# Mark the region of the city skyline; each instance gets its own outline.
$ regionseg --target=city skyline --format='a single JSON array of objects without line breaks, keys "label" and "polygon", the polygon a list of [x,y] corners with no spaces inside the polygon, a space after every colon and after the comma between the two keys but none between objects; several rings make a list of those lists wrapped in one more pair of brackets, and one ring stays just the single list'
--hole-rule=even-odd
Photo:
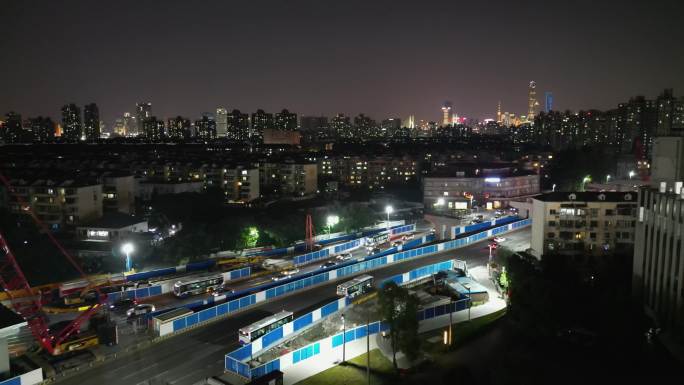
[{"label": "city skyline", "polygon": [[[614,106],[626,95],[652,95],[664,88],[684,89],[684,80],[677,69],[684,66],[684,57],[674,49],[683,32],[673,27],[682,5],[669,1],[650,6],[609,2],[598,5],[578,4],[571,9],[547,3],[464,5],[430,3],[418,6],[420,17],[414,16],[415,7],[380,2],[331,6],[307,2],[280,4],[205,4],[192,10],[197,14],[258,14],[260,18],[235,18],[229,24],[211,16],[180,28],[166,20],[178,20],[187,5],[166,2],[161,10],[156,4],[117,3],[105,6],[108,18],[84,18],[77,4],[9,4],[8,36],[0,44],[3,52],[11,52],[16,60],[2,62],[0,80],[11,92],[0,95],[2,111],[16,110],[26,116],[58,116],[61,105],[97,103],[107,127],[141,100],[151,100],[159,117],[184,116],[195,118],[217,107],[245,111],[290,109],[301,116],[345,114],[352,117],[360,113],[377,118],[414,115],[420,119],[439,121],[442,102],[449,99],[458,115],[479,118],[495,118],[497,102],[501,101],[503,110],[521,115],[527,111],[527,85],[532,79],[538,83],[538,96],[553,91],[556,110],[604,109]],[[460,31],[480,30],[485,17],[493,17],[486,25],[489,32],[474,40]],[[147,25],[139,15],[158,16],[161,24]],[[569,17],[557,20],[551,16],[564,11]],[[197,61],[196,52],[205,52],[206,60]],[[630,55],[634,46],[640,47],[640,56]],[[598,67],[612,68],[608,77]],[[359,68],[358,57],[363,57],[366,65]],[[523,23],[534,15],[535,25]],[[510,54],[497,47],[511,46]],[[544,57],[536,55],[544,47]],[[451,22],[459,28],[446,28]]]}]

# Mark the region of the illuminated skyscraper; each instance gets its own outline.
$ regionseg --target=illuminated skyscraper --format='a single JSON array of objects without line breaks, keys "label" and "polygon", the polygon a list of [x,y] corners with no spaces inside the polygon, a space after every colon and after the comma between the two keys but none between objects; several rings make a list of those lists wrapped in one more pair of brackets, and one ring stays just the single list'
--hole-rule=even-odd
[{"label": "illuminated skyscraper", "polygon": [[228,124],[227,123],[227,118],[228,114],[227,109],[220,107],[216,109],[216,135],[218,138],[222,138],[226,137]]},{"label": "illuminated skyscraper", "polygon": [[331,126],[334,134],[337,138],[349,138],[353,137],[351,126],[350,118],[342,114],[339,114],[333,118]]},{"label": "illuminated skyscraper", "polygon": [[249,118],[247,114],[242,114],[239,110],[235,109],[227,116],[227,138],[238,141],[245,141],[249,139]]},{"label": "illuminated skyscraper", "polygon": [[402,125],[404,128],[413,129],[416,127],[415,118],[415,116],[413,115],[409,115],[407,119],[405,119],[402,123]]},{"label": "illuminated skyscraper", "polygon": [[442,121],[442,125],[446,126],[451,124],[451,114],[450,112],[452,107],[451,103],[452,102],[446,101],[442,107],[443,118]]},{"label": "illuminated skyscraper", "polygon": [[192,136],[191,127],[191,123],[189,119],[180,116],[176,116],[178,117],[167,119],[167,128],[168,134],[170,138],[176,140],[183,139],[187,140]]},{"label": "illuminated skyscraper", "polygon": [[151,117],[151,102],[141,102],[136,105],[136,120],[137,124],[135,133],[129,132],[129,134],[140,135],[144,132],[144,123],[147,118]]},{"label": "illuminated skyscraper", "polygon": [[545,113],[548,113],[553,110],[553,97],[552,92],[547,91],[546,93],[545,91]]},{"label": "illuminated skyscraper", "polygon": [[501,107],[501,103],[499,100],[497,107],[496,119],[497,123],[501,123],[502,121]]},{"label": "illuminated skyscraper", "polygon": [[536,84],[534,81],[530,81],[528,88],[528,112],[526,118],[528,122],[533,122],[534,120],[536,106],[540,105],[536,99]]},{"label": "illuminated skyscraper", "polygon": [[287,109],[283,109],[280,113],[276,113],[274,123],[276,129],[282,131],[296,131],[298,126],[297,114],[289,112]]}]

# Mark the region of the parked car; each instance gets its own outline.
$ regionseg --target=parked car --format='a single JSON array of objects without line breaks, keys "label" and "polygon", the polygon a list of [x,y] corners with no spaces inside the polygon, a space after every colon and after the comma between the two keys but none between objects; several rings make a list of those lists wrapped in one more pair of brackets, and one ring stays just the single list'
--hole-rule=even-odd
[{"label": "parked car", "polygon": [[224,294],[232,294],[236,291],[224,285],[223,285],[213,291],[212,294],[214,296],[218,296]]},{"label": "parked car", "polygon": [[138,317],[138,316],[154,312],[155,310],[155,306],[151,304],[138,304],[128,310],[127,313],[127,317],[129,318]]},{"label": "parked car", "polygon": [[119,298],[119,299],[115,301],[109,305],[109,309],[113,311],[120,311],[124,309],[128,309],[137,304],[137,300],[133,298]]}]

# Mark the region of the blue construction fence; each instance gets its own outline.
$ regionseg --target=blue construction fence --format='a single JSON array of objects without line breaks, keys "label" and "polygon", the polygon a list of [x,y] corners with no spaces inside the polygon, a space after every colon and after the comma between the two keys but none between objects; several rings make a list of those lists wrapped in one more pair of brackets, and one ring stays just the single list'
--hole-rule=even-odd
[{"label": "blue construction fence", "polygon": [[[285,281],[269,283],[235,293],[227,297],[223,296],[216,297],[217,302],[226,299],[230,301],[174,321],[172,332],[178,332],[201,321],[228,314],[267,300],[305,289],[312,286],[339,279],[343,277],[377,268],[381,266],[413,258],[444,251],[462,246],[488,236],[486,231],[482,233],[472,235],[466,238],[428,246],[394,254],[369,258],[361,262],[351,261],[338,265],[297,276]],[[515,223],[504,225],[508,230],[525,226],[532,222],[529,218]]]},{"label": "blue construction fence", "polygon": [[449,260],[447,261],[441,262],[421,267],[408,272],[393,276],[381,282],[379,287],[382,287],[388,283],[393,282],[400,285],[415,281],[432,275],[444,270],[451,270],[453,267],[453,260]]},{"label": "blue construction fence", "polygon": [[[363,245],[364,239],[360,238],[345,243],[328,247],[318,251],[309,253],[294,257],[293,260],[294,265],[301,265],[310,263],[320,259],[325,259],[332,255],[338,254],[346,251],[355,249]],[[390,228],[390,233],[393,235],[401,234],[415,231],[415,224],[409,224]],[[378,233],[385,230],[377,230]],[[396,252],[396,247],[392,249]],[[385,253],[387,253],[386,249]]]},{"label": "blue construction fence", "polygon": [[[148,287],[108,293],[107,300],[110,304],[122,298],[129,298],[133,299],[138,298],[143,298],[160,295],[165,293],[162,285],[154,285]],[[251,273],[251,267],[246,267],[238,269],[223,273],[226,281],[231,281],[236,279],[248,277]]]},{"label": "blue construction fence", "polygon": [[[316,322],[327,317],[352,303],[350,298],[341,298],[320,308],[296,318],[292,322],[282,326],[243,346],[225,355],[225,370],[233,372],[248,378],[251,376],[248,366],[242,363],[247,359],[258,352],[269,348],[273,346],[284,337],[292,335],[312,325]],[[275,370],[272,364],[266,373]]]},{"label": "blue construction fence", "polygon": [[425,308],[418,311],[418,320],[421,321],[431,319],[443,315],[460,311],[467,309],[471,298],[465,298],[457,301],[448,303],[449,304],[437,305],[429,308]]}]

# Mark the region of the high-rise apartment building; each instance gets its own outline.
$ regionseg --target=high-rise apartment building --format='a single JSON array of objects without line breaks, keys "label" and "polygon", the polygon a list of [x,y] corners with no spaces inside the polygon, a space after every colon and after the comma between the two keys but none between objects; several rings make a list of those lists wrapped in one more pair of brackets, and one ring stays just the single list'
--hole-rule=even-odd
[{"label": "high-rise apartment building", "polygon": [[34,139],[41,143],[45,143],[53,141],[55,136],[55,125],[53,121],[48,117],[40,117],[30,119],[30,126]]},{"label": "high-rise apartment building", "polygon": [[91,103],[84,106],[84,122],[83,120],[84,133],[86,140],[91,142],[96,141],[100,138],[101,129],[100,124],[99,111],[98,107],[95,103]]},{"label": "high-rise apartment building", "polygon": [[297,114],[289,112],[287,109],[284,109],[280,112],[275,114],[274,125],[275,125],[275,129],[283,131],[293,131],[297,130],[298,123],[297,120]]},{"label": "high-rise apartment building", "polygon": [[143,122],[143,131],[145,139],[149,142],[161,142],[165,135],[164,121],[158,120],[155,116],[151,116]]},{"label": "high-rise apartment building", "polygon": [[195,121],[196,136],[201,139],[208,140],[216,138],[217,131],[216,124],[213,114],[208,113],[204,113],[201,119]]},{"label": "high-rise apartment building", "polygon": [[526,122],[533,122],[536,114],[536,108],[539,104],[536,98],[536,84],[534,81],[530,81],[528,88],[528,112],[526,118]]},{"label": "high-rise apartment building", "polygon": [[259,109],[254,113],[252,113],[251,118],[251,122],[250,139],[255,142],[259,142],[263,141],[264,135],[264,130],[274,129],[274,116],[270,113],[266,113],[263,109]]},{"label": "high-rise apartment building", "polygon": [[219,138],[225,138],[227,134],[228,128],[228,114],[227,109],[220,107],[216,109],[216,136]]},{"label": "high-rise apartment building", "polygon": [[666,347],[673,347],[681,352],[684,347],[684,242],[684,188],[684,137],[655,137],[653,151],[652,185],[639,188],[639,195],[633,266],[633,294],[643,305],[647,313],[662,330],[661,339]]},{"label": "high-rise apartment building", "polygon": [[315,142],[328,140],[334,137],[334,134],[331,132],[328,118],[324,116],[302,116],[300,119],[300,129],[303,139],[307,142]]},{"label": "high-rise apartment building", "polygon": [[82,134],[81,112],[79,107],[72,103],[62,107],[62,124],[64,132],[62,136],[65,140],[70,141],[80,141]]},{"label": "high-rise apartment building", "polygon": [[351,126],[350,118],[342,114],[337,114],[332,120],[331,128],[335,136],[339,139],[345,139],[353,137]]},{"label": "high-rise apartment building", "polygon": [[185,140],[189,139],[192,135],[191,128],[191,123],[189,119],[179,116],[173,118],[169,118],[167,122],[167,129],[169,137],[174,140],[178,140],[182,139]]},{"label": "high-rise apartment building", "polygon": [[385,119],[381,122],[380,129],[380,136],[385,137],[395,137],[400,131],[402,126],[401,123],[401,119],[397,118],[389,118]]},{"label": "high-rise apartment building", "polygon": [[21,115],[15,112],[11,111],[5,115],[4,123],[2,124],[2,128],[0,131],[0,135],[5,142],[10,143],[16,143],[21,141],[24,136]]},{"label": "high-rise apartment building", "polygon": [[247,141],[249,138],[249,119],[247,114],[242,114],[239,110],[235,109],[227,116],[227,135],[228,139],[239,141]]}]

